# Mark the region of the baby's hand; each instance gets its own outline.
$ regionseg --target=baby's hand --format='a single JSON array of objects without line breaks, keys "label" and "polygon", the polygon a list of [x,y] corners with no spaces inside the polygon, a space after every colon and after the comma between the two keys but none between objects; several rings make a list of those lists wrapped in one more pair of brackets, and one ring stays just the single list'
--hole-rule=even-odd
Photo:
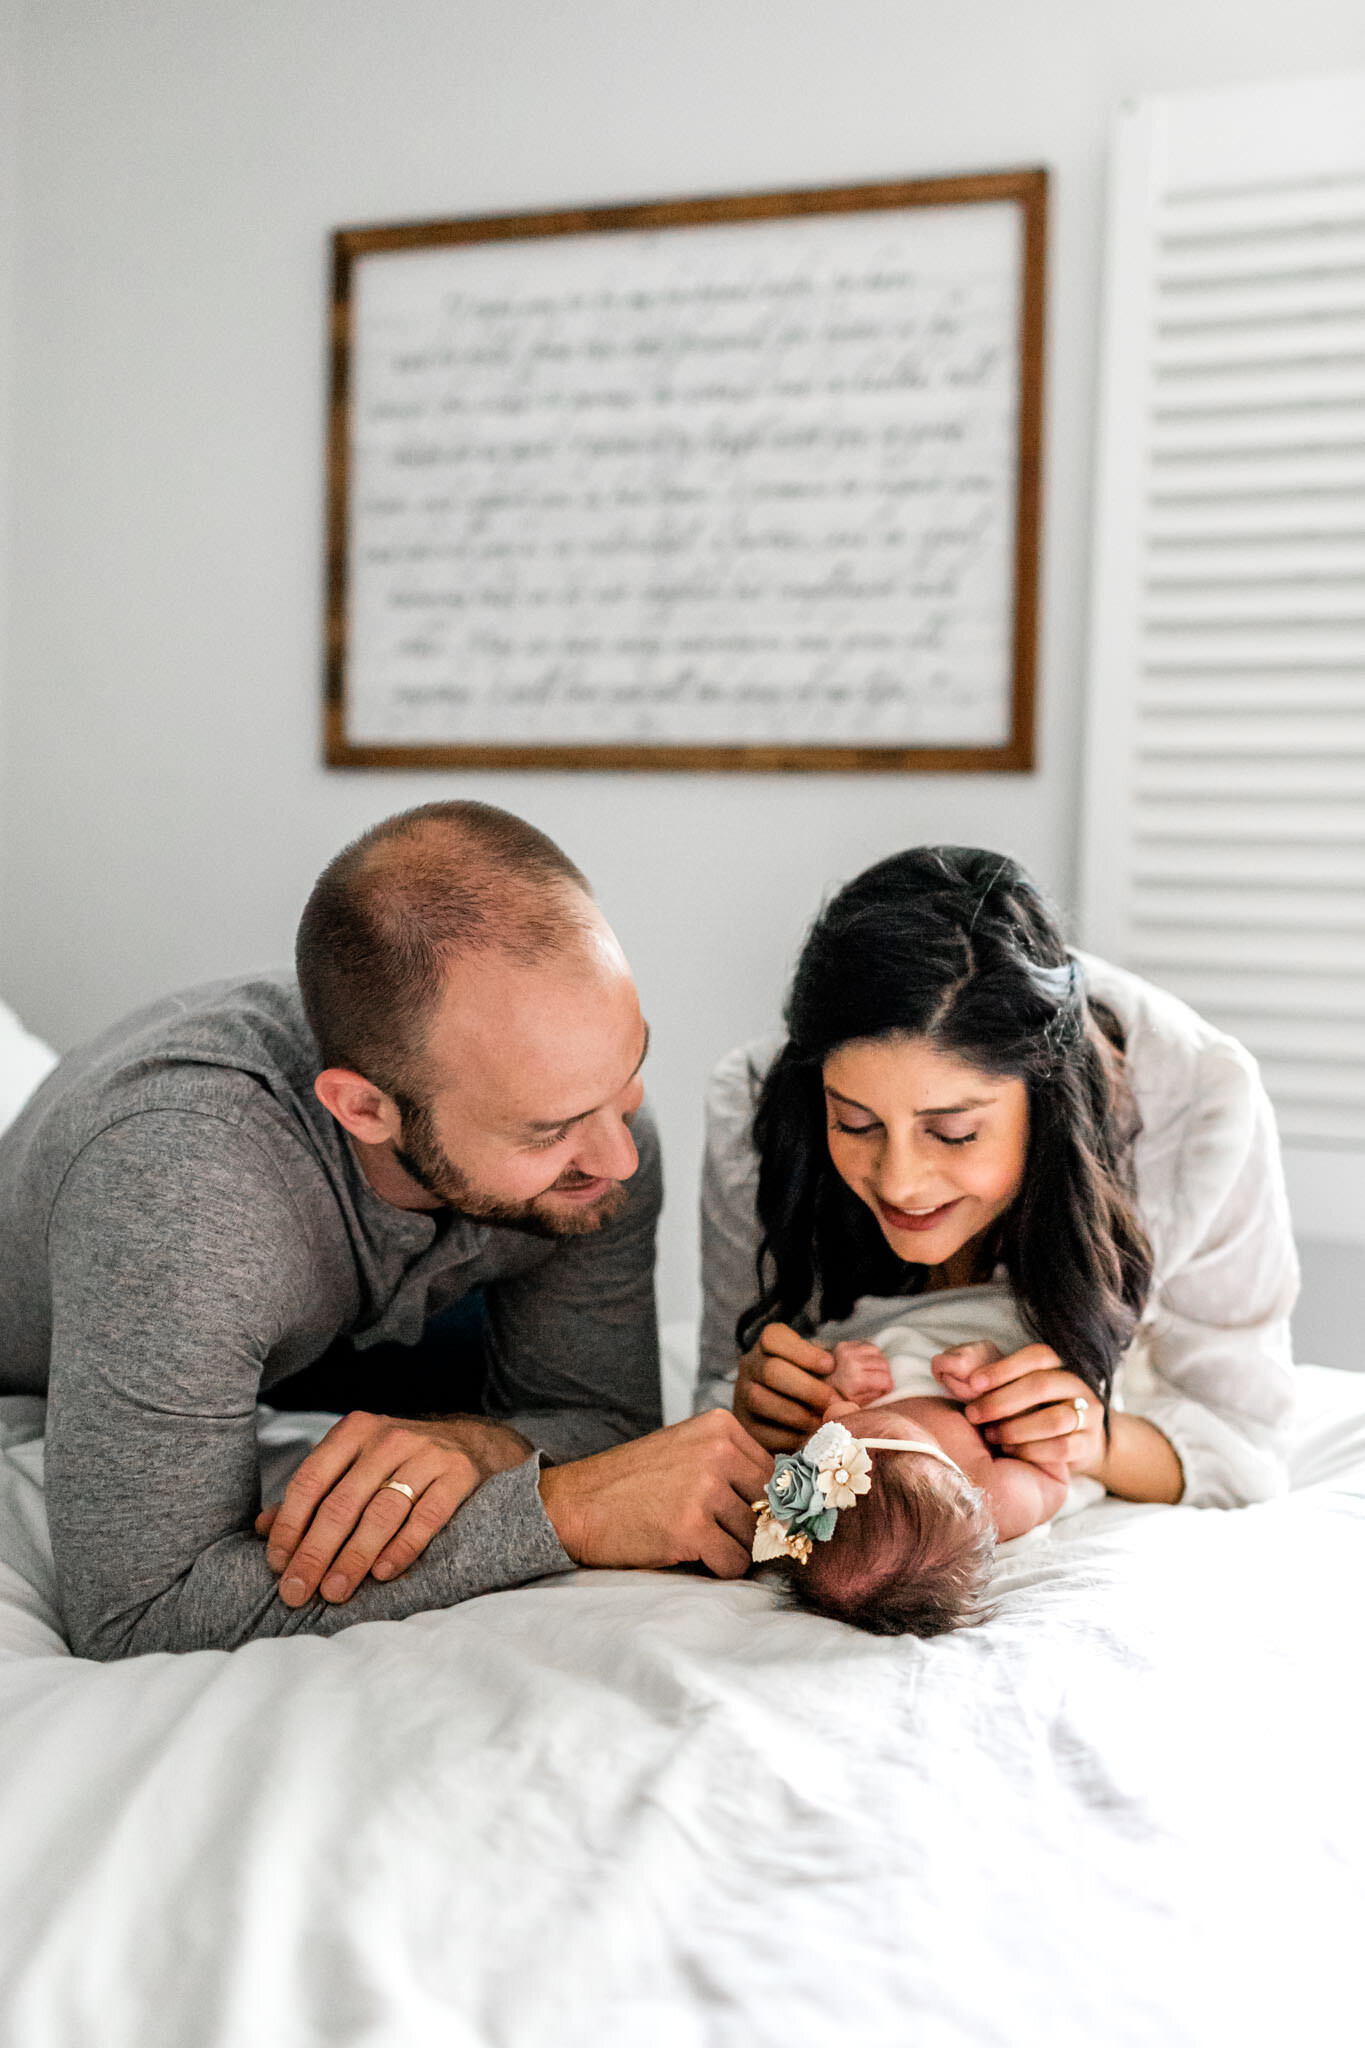
[{"label": "baby's hand", "polygon": [[890,1364],[885,1354],[872,1342],[846,1340],[835,1344],[833,1351],[835,1365],[829,1383],[843,1398],[856,1404],[864,1404],[894,1391],[894,1382]]},{"label": "baby's hand", "polygon": [[963,1402],[973,1398],[968,1379],[973,1372],[1000,1359],[1003,1355],[998,1346],[986,1339],[957,1346],[937,1354],[931,1361],[931,1370],[949,1398]]}]

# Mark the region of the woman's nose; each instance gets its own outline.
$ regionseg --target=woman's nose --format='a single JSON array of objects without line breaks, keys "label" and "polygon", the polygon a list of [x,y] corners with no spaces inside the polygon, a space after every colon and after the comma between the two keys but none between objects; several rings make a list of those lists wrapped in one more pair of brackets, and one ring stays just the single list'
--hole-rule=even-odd
[{"label": "woman's nose", "polygon": [[879,1197],[893,1207],[907,1211],[934,1206],[943,1197],[934,1193],[939,1178],[933,1163],[914,1142],[890,1139],[884,1148],[875,1184]]}]

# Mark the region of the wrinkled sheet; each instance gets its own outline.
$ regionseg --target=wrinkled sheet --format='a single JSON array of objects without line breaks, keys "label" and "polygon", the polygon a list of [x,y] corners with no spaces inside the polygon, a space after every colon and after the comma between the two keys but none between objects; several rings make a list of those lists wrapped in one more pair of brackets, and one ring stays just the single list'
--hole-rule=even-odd
[{"label": "wrinkled sheet", "polygon": [[[1364,1877],[1365,1378],[1304,1368],[1293,1493],[1280,1502],[1232,1514],[1104,1503],[1015,1548],[999,1567],[997,1615],[982,1629],[937,1641],[879,1640],[781,1608],[769,1586],[670,1574],[584,1574],[337,1636],[101,1666],[71,1659],[61,1637],[41,1503],[41,1404],[0,1402],[9,1448],[0,1459],[0,2022],[4,2048],[311,2048],[311,2044],[813,2048],[822,2043],[1177,2048],[1356,2036]],[[297,1457],[298,1418],[275,1419],[273,1460]]]}]

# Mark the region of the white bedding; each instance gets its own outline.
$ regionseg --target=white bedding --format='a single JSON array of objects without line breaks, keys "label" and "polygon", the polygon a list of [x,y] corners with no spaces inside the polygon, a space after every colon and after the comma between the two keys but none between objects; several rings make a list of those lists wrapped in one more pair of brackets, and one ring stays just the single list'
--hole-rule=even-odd
[{"label": "white bedding", "polygon": [[[60,1635],[41,1506],[40,1404],[0,1401],[9,1448],[0,1459],[0,2037],[6,2048],[311,2048],[311,2043],[766,2048],[1058,2044],[1153,2048],[1357,2038],[1365,1846],[1361,1603],[1365,1582],[1365,1379],[1306,1368],[1293,1494],[1241,1513],[1105,1505],[1083,1512],[1001,1566],[999,1615],[981,1630],[931,1642],[878,1640],[780,1608],[767,1586],[673,1575],[585,1574],[338,1636],[102,1666],[71,1659]],[[297,1417],[270,1426],[287,1459]]]}]

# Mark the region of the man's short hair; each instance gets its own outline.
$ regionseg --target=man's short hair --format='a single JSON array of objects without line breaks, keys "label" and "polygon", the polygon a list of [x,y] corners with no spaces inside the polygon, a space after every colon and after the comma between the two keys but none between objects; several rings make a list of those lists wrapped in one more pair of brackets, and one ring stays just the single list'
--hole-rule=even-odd
[{"label": "man's short hair", "polygon": [[556,844],[526,821],[497,807],[469,800],[429,803],[381,821],[339,853],[318,878],[301,918],[296,941],[296,967],[305,1012],[324,1067],[350,1068],[399,1100],[416,1100],[422,1093],[426,1031],[452,964],[462,956],[497,950],[529,962],[559,949],[581,925],[582,898],[592,896],[586,878]]}]

